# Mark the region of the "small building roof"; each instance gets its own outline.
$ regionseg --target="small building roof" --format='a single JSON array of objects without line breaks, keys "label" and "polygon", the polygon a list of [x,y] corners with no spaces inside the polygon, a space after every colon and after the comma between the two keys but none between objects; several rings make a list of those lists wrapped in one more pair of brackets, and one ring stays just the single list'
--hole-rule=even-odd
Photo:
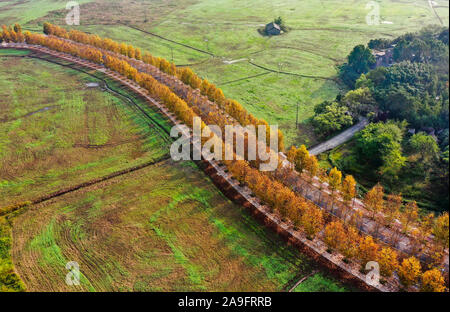
[{"label": "small building roof", "polygon": [[273,22],[270,23],[266,25],[266,29],[270,30],[271,29],[275,28],[276,29],[281,30],[281,27],[277,24]]},{"label": "small building roof", "polygon": [[372,53],[374,56],[383,56],[387,53],[384,51],[383,51],[373,50]]}]

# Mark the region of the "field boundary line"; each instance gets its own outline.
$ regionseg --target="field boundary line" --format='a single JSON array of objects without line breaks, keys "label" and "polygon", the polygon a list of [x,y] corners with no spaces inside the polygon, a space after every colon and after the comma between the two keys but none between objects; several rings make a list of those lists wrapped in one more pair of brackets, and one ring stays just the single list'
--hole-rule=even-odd
[{"label": "field boundary line", "polygon": [[268,68],[261,65],[259,65],[250,61],[248,63],[252,65],[261,69],[275,73],[277,73],[287,75],[296,76],[305,78],[318,79],[328,80],[333,81],[337,83],[337,79],[335,78],[326,77],[320,76],[307,75],[303,74],[293,73],[283,71],[279,71]]},{"label": "field boundary line", "polygon": [[159,163],[169,159],[171,155],[167,154],[163,156],[151,161],[129,168],[117,171],[106,176],[94,179],[59,191],[41,197],[32,201],[33,205],[41,203],[49,200],[78,190],[84,188],[121,176],[130,173],[134,172]]},{"label": "field boundary line", "polygon": [[0,216],[7,215],[21,208],[32,205],[36,205],[41,203],[61,196],[99,183],[121,176],[152,166],[170,159],[170,153],[151,161],[146,162],[142,164],[121,170],[117,171],[105,176],[81,183],[77,185],[73,186],[42,196],[30,201],[25,205],[18,205],[18,209],[7,212],[2,212],[2,208],[0,208]]},{"label": "field boundary line", "polygon": [[121,24],[125,26],[144,33],[148,34],[161,39],[164,40],[171,42],[171,43],[179,45],[196,51],[202,53],[215,57],[215,56],[217,56],[210,52],[199,49],[189,45],[178,42],[173,40],[154,33],[141,29],[135,26],[120,22],[118,23]]}]

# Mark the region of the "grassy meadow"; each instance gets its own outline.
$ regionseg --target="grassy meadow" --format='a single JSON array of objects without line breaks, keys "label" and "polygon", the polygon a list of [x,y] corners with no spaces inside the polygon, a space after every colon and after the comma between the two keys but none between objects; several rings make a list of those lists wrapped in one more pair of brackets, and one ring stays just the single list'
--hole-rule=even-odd
[{"label": "grassy meadow", "polygon": [[[30,291],[218,291],[281,291],[291,280],[311,272],[312,266],[305,257],[283,243],[271,232],[258,225],[242,208],[231,203],[220,194],[206,177],[191,163],[175,164],[168,160],[136,172],[66,195],[48,203],[38,205],[19,215],[13,221],[13,255],[16,268]],[[77,287],[67,286],[65,282],[65,264],[69,261],[78,261],[82,274],[81,285]],[[321,281],[321,290],[343,289],[328,278]]]},{"label": "grassy meadow", "polygon": [[[81,25],[76,28],[133,44],[181,65],[189,65],[199,74],[221,87],[226,96],[238,100],[252,113],[267,120],[270,124],[278,124],[285,133],[287,145],[304,143],[311,147],[317,140],[308,121],[313,113],[313,106],[321,101],[333,99],[339,92],[345,92],[344,87],[336,81],[337,65],[344,61],[347,54],[357,44],[366,43],[371,39],[381,37],[392,38],[404,33],[417,30],[428,24],[448,24],[448,0],[439,0],[433,11],[427,0],[379,0],[380,24],[371,26],[366,23],[366,16],[370,11],[366,0],[342,1],[276,0],[272,1],[256,0],[249,2],[234,0],[156,0],[117,1],[95,0],[81,4]],[[38,17],[36,12],[19,17],[21,22],[26,22],[25,28],[40,30],[40,25],[47,20],[63,26],[66,11],[57,6],[52,9],[45,5],[40,10],[42,16]],[[290,31],[283,35],[269,38],[260,35],[257,30],[278,16],[283,18]],[[0,15],[0,22],[10,21],[16,10],[5,5],[8,9]],[[212,56],[154,36],[147,32],[214,54]],[[295,128],[297,102],[299,106],[299,129]],[[26,1],[17,7],[28,7]],[[287,73],[280,75],[279,70]],[[32,1],[36,3],[49,1]]]}]

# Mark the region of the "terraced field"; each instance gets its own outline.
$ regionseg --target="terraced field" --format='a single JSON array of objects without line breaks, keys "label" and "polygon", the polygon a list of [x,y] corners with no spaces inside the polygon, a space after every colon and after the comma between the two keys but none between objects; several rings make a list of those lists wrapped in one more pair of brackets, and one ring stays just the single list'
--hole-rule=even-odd
[{"label": "terraced field", "polygon": [[[113,178],[22,209],[1,220],[1,237],[7,249],[0,254],[2,263],[12,262],[26,289],[32,291],[274,291],[290,290],[298,280],[317,269],[306,257],[287,245],[274,234],[257,223],[247,212],[224,197],[193,162],[175,163],[163,157],[168,153],[167,122],[138,99],[101,75],[66,63],[39,55],[28,57],[14,50],[2,50],[0,79],[2,88],[2,121],[0,131],[2,138],[1,205],[34,198],[146,162],[155,162],[142,169]],[[348,290],[330,277],[321,274],[320,282],[307,285],[307,291],[330,290]],[[78,261],[81,272],[81,286],[68,286],[65,281],[68,261]],[[152,119],[145,117],[132,103],[139,105]]]}]

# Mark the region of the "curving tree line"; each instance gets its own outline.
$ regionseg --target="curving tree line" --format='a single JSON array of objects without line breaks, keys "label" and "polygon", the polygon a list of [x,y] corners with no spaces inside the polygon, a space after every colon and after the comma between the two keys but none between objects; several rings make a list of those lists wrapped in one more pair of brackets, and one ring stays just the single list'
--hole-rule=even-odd
[{"label": "curving tree line", "polygon": [[[140,49],[124,43],[118,43],[108,38],[102,38],[97,35],[89,34],[75,30],[68,31],[56,25],[48,23],[44,23],[44,33],[66,39],[90,45],[142,61],[156,67],[166,74],[176,77],[194,89],[200,89],[202,95],[207,96],[210,101],[214,102],[221,108],[238,121],[242,126],[252,125],[256,126],[261,125],[269,125],[265,120],[257,118],[244,109],[239,102],[225,97],[223,91],[207,80],[201,78],[197,75],[188,67],[177,68],[174,64],[163,58],[153,56],[148,52],[142,53]],[[281,152],[284,148],[284,137],[281,131],[278,132],[279,149]]]}]

